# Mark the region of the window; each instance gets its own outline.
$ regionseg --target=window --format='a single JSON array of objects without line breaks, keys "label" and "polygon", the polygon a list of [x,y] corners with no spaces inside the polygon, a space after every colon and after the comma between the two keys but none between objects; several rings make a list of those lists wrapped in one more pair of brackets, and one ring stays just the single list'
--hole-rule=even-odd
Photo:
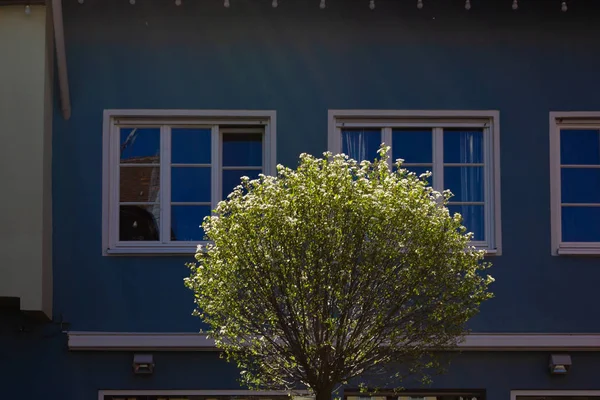
[{"label": "window", "polygon": [[552,254],[600,254],[600,113],[576,112],[554,113],[550,113],[550,152],[551,174],[551,210],[552,232]]},{"label": "window", "polygon": [[104,208],[103,245],[104,253],[191,253],[204,240],[204,233],[200,225],[205,217],[239,184],[242,176],[257,177],[259,173],[273,174],[275,169],[275,113],[254,111],[207,111],[129,110],[123,111],[105,111],[104,128]]},{"label": "window", "polygon": [[440,391],[422,390],[414,391],[407,390],[400,392],[381,390],[375,395],[370,397],[360,394],[360,392],[353,392],[351,388],[350,390],[344,392],[344,400],[421,400],[485,400],[485,391],[481,390],[476,391],[452,390],[438,390]]},{"label": "window", "polygon": [[588,390],[519,390],[511,392],[510,400],[600,400],[600,391]]},{"label": "window", "polygon": [[264,396],[258,395],[244,395],[236,396],[234,395],[230,396],[205,394],[198,395],[188,394],[180,394],[168,395],[153,394],[151,395],[107,395],[103,397],[103,400],[288,400],[291,398],[285,394]]},{"label": "window", "polygon": [[404,159],[403,167],[418,174],[431,171],[430,183],[437,190],[450,189],[454,194],[448,206],[450,211],[460,213],[463,217],[463,224],[474,234],[473,245],[499,255],[500,249],[499,137],[499,114],[495,111],[397,111],[334,110],[329,112],[329,149],[335,153],[342,152],[357,160],[373,160],[377,155],[377,150],[382,142],[391,146],[391,163],[399,158]]}]

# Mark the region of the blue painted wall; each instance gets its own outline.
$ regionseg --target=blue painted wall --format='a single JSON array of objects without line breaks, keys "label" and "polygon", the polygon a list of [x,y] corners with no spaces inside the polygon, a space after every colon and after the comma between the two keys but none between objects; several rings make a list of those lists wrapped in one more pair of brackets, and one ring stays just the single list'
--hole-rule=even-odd
[{"label": "blue painted wall", "polygon": [[[509,0],[472,0],[473,10],[465,13],[462,0],[425,0],[425,9],[417,11],[412,0],[377,0],[377,10],[369,12],[366,0],[328,0],[328,9],[319,11],[317,0],[281,0],[279,9],[271,9],[269,0],[233,0],[231,9],[223,8],[220,0],[184,0],[181,8],[166,0],[138,0],[136,7],[123,0],[86,0],[84,5],[65,0],[65,24],[73,114],[69,122],[61,118],[57,100],[54,122],[54,314],[70,322],[72,330],[177,332],[198,330],[201,322],[192,316],[192,296],[183,285],[188,257],[102,257],[101,248],[102,111],[109,108],[276,109],[278,118],[278,161],[293,166],[300,152],[317,154],[327,149],[327,110],[349,108],[396,109],[498,109],[501,113],[501,134],[503,255],[492,259],[496,298],[484,305],[482,313],[471,322],[475,330],[493,332],[600,332],[600,322],[595,295],[600,277],[600,261],[596,258],[550,257],[548,112],[552,110],[600,110],[600,4],[592,0],[577,0],[566,14],[560,13],[558,1],[522,1],[519,12],[511,12]],[[95,399],[100,389],[236,389],[237,371],[213,353],[155,353],[156,372],[151,378],[131,375],[131,353],[68,352],[65,337],[56,324],[36,325],[17,317],[0,315],[0,398]],[[447,375],[434,379],[434,387],[485,389],[489,400],[507,400],[511,389],[600,389],[597,373],[600,353],[572,353],[574,367],[568,377],[550,377],[547,372],[548,353],[465,353],[455,359]]]},{"label": "blue painted wall", "polygon": [[81,5],[74,1],[65,2],[65,29],[73,115],[65,122],[57,110],[54,120],[54,312],[69,321],[73,330],[110,331],[198,331],[201,322],[190,315],[193,308],[191,293],[182,286],[189,257],[102,257],[101,247],[102,110],[107,109],[182,108],[193,109],[273,109],[277,111],[278,162],[294,166],[300,152],[318,154],[327,149],[327,109],[498,109],[501,114],[502,256],[492,258],[496,298],[484,305],[482,313],[472,321],[473,330],[493,332],[599,332],[600,328],[595,294],[600,276],[599,258],[551,257],[550,244],[548,112],[554,110],[600,110],[600,5],[593,1],[575,1],[568,13],[560,13],[558,1],[525,1],[518,12],[511,11],[509,0],[474,1],[471,12],[464,11],[462,1],[426,0],[424,9],[418,12],[412,1],[377,0],[377,9],[370,11],[365,0],[328,0],[328,9],[319,10],[318,1],[282,0],[278,9],[271,8],[270,1],[233,0],[229,10],[219,1],[185,1],[177,8],[172,1],[141,0],[134,6],[122,0],[90,0]]}]

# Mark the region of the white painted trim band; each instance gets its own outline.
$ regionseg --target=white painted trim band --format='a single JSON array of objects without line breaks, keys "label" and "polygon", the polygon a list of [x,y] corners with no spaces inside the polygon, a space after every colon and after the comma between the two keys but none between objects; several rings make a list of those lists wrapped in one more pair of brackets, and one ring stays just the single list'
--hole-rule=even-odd
[{"label": "white painted trim band", "polygon": [[[87,350],[112,351],[148,350],[157,351],[218,351],[213,340],[208,338],[205,334],[191,333],[121,333],[99,332],[83,332],[69,331],[68,336],[68,345],[70,350],[77,351]],[[465,340],[457,346],[460,351],[536,351],[551,350],[574,351],[600,351],[600,334],[479,334],[475,333],[466,336]]]}]

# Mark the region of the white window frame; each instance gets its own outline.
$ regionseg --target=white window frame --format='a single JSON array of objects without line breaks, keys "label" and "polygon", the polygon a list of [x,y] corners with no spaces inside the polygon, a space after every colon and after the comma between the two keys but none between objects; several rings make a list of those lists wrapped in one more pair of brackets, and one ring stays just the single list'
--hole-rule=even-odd
[{"label": "white window frame", "polygon": [[[212,131],[212,154],[219,154],[216,160],[212,160],[211,191],[211,205],[213,209],[221,198],[221,171],[222,173],[220,137],[225,130],[235,129],[230,126],[254,126],[264,131],[263,148],[263,174],[272,175],[276,173],[276,112],[271,110],[127,110],[105,110],[103,120],[103,172],[102,249],[103,255],[152,254],[193,254],[201,242],[162,243],[152,242],[118,242],[119,220],[119,175],[118,126],[151,124],[155,126],[173,125],[189,127],[210,127]],[[169,171],[161,171],[161,193],[170,189],[170,180],[163,177],[169,175]],[[164,129],[161,127],[161,142],[165,140]],[[170,221],[161,221],[161,225],[170,226]],[[161,207],[165,206],[161,197]],[[171,154],[165,154],[167,158]]]},{"label": "white window frame", "polygon": [[529,396],[552,397],[567,397],[572,396],[576,397],[580,396],[584,397],[588,396],[591,397],[600,396],[600,390],[512,390],[510,393],[510,400],[517,400],[517,396]]},{"label": "white window frame", "polygon": [[600,242],[562,242],[562,226],[561,215],[562,211],[561,190],[561,164],[560,133],[561,129],[567,129],[571,128],[582,129],[600,129],[600,111],[594,112],[550,112],[549,126],[550,138],[550,186],[551,208],[551,239],[552,247],[551,251],[552,255],[596,255],[600,254]]},{"label": "white window frame", "polygon": [[[483,249],[490,255],[501,255],[500,167],[500,138],[499,111],[494,110],[342,110],[329,110],[328,117],[328,150],[334,153],[341,153],[341,128],[381,128],[384,143],[393,145],[392,140],[392,128],[403,128],[412,127],[431,128],[434,134],[433,139],[439,143],[434,143],[433,178],[443,176],[443,163],[435,160],[439,158],[443,162],[443,139],[441,132],[443,128],[462,127],[484,128],[485,208],[486,241],[472,242],[477,247]],[[439,179],[434,185],[443,187],[443,181]]]}]

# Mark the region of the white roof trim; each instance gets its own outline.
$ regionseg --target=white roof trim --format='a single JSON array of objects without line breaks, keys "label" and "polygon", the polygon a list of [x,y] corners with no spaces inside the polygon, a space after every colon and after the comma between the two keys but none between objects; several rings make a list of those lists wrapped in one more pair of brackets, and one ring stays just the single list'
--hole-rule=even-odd
[{"label": "white roof trim", "polygon": [[[68,336],[68,345],[70,350],[77,351],[81,350],[118,351],[142,350],[165,351],[218,351],[212,339],[207,338],[206,334],[192,333],[135,333],[85,332],[69,331]],[[466,336],[465,340],[458,345],[458,350],[467,351],[535,351],[552,350],[575,351],[600,351],[600,334],[480,334],[474,333]]]}]

